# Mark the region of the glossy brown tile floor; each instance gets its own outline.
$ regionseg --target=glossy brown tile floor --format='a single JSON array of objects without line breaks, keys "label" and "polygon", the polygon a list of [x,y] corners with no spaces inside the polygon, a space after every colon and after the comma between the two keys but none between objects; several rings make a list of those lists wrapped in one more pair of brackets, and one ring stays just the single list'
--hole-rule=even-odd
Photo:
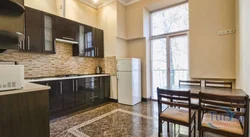
[{"label": "glossy brown tile floor", "polygon": [[[50,131],[51,137],[113,137],[158,137],[158,109],[157,102],[150,101],[140,103],[134,106],[129,106],[123,105],[116,103],[109,103],[87,111],[78,112],[55,120],[51,121],[50,127]],[[188,133],[188,128],[177,125],[171,125],[170,130],[170,136],[186,137]],[[166,124],[163,124],[163,136],[168,137],[167,132],[167,128]],[[215,135],[211,134],[205,134],[205,137],[220,137]],[[198,131],[197,134],[198,137]]]}]

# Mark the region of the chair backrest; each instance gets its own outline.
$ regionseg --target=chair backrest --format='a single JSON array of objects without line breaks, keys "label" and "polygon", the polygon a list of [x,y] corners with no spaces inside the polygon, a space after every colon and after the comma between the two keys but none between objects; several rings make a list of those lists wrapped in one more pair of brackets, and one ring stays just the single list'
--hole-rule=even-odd
[{"label": "chair backrest", "polygon": [[[162,112],[162,104],[165,104],[169,106],[170,107],[178,107],[185,108],[189,109],[189,121],[191,118],[191,98],[190,90],[169,90],[157,88],[158,104],[159,112],[159,116]],[[183,102],[184,101],[188,103],[181,103],[179,102]]]},{"label": "chair backrest", "polygon": [[179,80],[179,86],[197,86],[201,87],[201,81],[199,80]]},{"label": "chair backrest", "polygon": [[212,81],[206,80],[205,83],[205,87],[209,87],[222,88],[228,88],[232,89],[233,87],[232,86],[232,82],[218,81]]},{"label": "chair backrest", "polygon": [[[209,112],[214,114],[218,114],[222,116],[226,116],[232,118],[244,118],[244,125],[248,125],[249,115],[249,97],[248,95],[244,96],[233,96],[217,95],[206,93],[200,92],[199,95],[199,103],[200,108],[199,109],[199,113],[204,112]],[[243,108],[243,111],[240,111],[240,112],[235,109],[233,110],[230,108],[239,108],[242,110]],[[247,126],[244,126],[244,132],[247,133]]]}]

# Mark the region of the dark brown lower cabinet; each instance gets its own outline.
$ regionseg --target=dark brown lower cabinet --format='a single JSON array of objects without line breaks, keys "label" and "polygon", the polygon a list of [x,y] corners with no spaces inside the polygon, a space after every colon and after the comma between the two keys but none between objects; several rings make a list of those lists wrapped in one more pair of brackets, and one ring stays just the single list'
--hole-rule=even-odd
[{"label": "dark brown lower cabinet", "polygon": [[36,92],[32,92],[17,94],[2,96],[0,96],[0,131],[0,137],[48,137],[50,136],[49,129],[49,108],[48,91],[34,91]]},{"label": "dark brown lower cabinet", "polygon": [[63,109],[65,109],[69,108],[74,107],[74,96],[75,88],[74,84],[75,86],[74,80],[64,80],[62,81],[62,85],[63,101]]},{"label": "dark brown lower cabinet", "polygon": [[50,117],[51,119],[59,117],[70,113],[88,108],[109,101],[110,93],[110,77],[108,76],[106,77],[95,77],[85,78],[70,80],[52,81],[44,82],[35,82],[38,84],[47,85],[51,87],[50,91],[49,92],[49,103]]},{"label": "dark brown lower cabinet", "polygon": [[50,112],[52,112],[61,111],[63,108],[63,103],[62,98],[63,100],[62,89],[62,81],[50,81],[52,82],[48,82],[45,84],[51,87],[51,88],[49,92],[49,106]]}]

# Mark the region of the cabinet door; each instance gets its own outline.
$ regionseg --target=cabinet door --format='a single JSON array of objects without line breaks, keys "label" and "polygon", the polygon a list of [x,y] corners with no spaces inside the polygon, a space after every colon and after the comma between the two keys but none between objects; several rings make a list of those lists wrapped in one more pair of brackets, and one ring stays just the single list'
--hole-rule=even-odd
[{"label": "cabinet door", "polygon": [[95,29],[94,34],[95,38],[94,36],[94,44],[96,52],[96,57],[103,58],[104,56],[104,40],[103,36],[104,36],[103,30],[97,29]]},{"label": "cabinet door", "polygon": [[55,53],[54,35],[54,23],[53,25],[54,21],[54,16],[47,14],[43,14],[43,29],[44,27],[43,34],[44,44],[43,48],[43,52],[48,53]]},{"label": "cabinet door", "polygon": [[86,99],[88,104],[91,105],[97,104],[100,103],[103,97],[102,98],[101,91],[100,78],[98,77],[94,77],[90,78],[87,78],[85,83],[86,88],[85,92],[86,90],[86,98],[88,99]]},{"label": "cabinet door", "polygon": [[25,39],[26,45],[26,51],[35,52],[41,53],[42,51],[43,44],[42,35],[43,28],[42,25],[42,12],[26,7],[26,12],[25,17],[26,15],[25,22],[26,27],[25,31],[26,41]]},{"label": "cabinet door", "polygon": [[84,51],[85,55],[83,56],[90,57],[95,57],[96,55],[94,44],[93,41],[94,43],[94,33],[93,35],[94,31],[94,28],[93,28],[89,26],[85,25],[84,28]]},{"label": "cabinet door", "polygon": [[104,78],[104,95],[106,99],[109,99],[110,97],[110,76],[106,77],[102,77]]},{"label": "cabinet door", "polygon": [[42,85],[50,86],[52,88],[49,91],[49,108],[50,112],[54,112],[59,111],[63,109],[62,91],[62,81],[52,81],[48,82],[34,82],[34,83]]},{"label": "cabinet door", "polygon": [[78,105],[85,105],[86,103],[86,99],[85,84],[85,79],[78,79],[76,80],[75,81],[76,88],[75,93],[75,104]]},{"label": "cabinet door", "polygon": [[63,109],[62,90],[62,82],[60,81],[50,81],[52,82],[48,82],[46,85],[50,86],[52,88],[49,91],[49,106],[50,112],[52,112],[59,111]]},{"label": "cabinet door", "polygon": [[74,82],[76,81],[72,80],[63,80],[62,83],[63,100],[63,108],[65,109],[70,108],[74,106],[74,97],[75,85],[74,87],[75,83]]},{"label": "cabinet door", "polygon": [[72,41],[77,41],[77,24],[74,22],[70,20],[64,18],[58,17],[56,17],[56,28],[55,32],[56,38]]}]

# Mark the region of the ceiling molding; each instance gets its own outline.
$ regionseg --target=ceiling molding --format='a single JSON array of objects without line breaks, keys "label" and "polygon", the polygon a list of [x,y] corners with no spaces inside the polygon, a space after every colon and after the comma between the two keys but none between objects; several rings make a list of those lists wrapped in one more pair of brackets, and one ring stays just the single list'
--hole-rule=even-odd
[{"label": "ceiling molding", "polygon": [[[93,3],[88,0],[78,0],[85,4],[97,10],[100,8],[101,8],[115,1],[117,1],[115,0],[110,0],[103,2],[105,3],[99,4],[101,5],[95,4]],[[135,3],[140,1],[142,0],[117,0],[118,1],[124,5],[127,6]]]},{"label": "ceiling molding", "polygon": [[142,1],[140,0],[118,0],[118,1],[126,6],[130,5],[137,2]]},{"label": "ceiling molding", "polygon": [[98,9],[98,7],[94,4],[86,0],[80,0],[81,2],[95,9]]},{"label": "ceiling molding", "polygon": [[135,3],[140,1],[142,0],[133,0],[129,1],[126,5],[127,6]]},{"label": "ceiling molding", "polygon": [[103,7],[117,0],[110,0],[98,6],[98,9]]},{"label": "ceiling molding", "polygon": [[126,4],[125,0],[117,0],[124,5],[126,5]]}]

